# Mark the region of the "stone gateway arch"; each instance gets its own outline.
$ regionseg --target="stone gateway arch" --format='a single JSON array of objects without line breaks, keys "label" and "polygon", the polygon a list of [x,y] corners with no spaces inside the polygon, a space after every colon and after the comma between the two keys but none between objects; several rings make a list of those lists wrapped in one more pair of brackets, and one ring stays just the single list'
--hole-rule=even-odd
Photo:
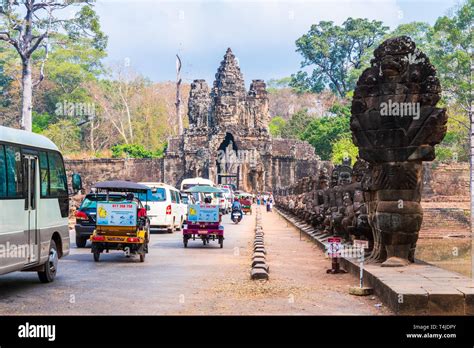
[{"label": "stone gateway arch", "polygon": [[253,80],[247,92],[242,73],[234,55],[229,47],[217,71],[212,88],[202,79],[194,80],[191,86],[188,105],[189,126],[182,136],[170,138],[164,161],[164,181],[177,186],[183,179],[197,176],[211,179],[216,183],[234,183],[242,190],[249,192],[271,191],[277,187],[287,186],[299,179],[319,170],[320,161],[311,145],[304,141],[284,139],[273,139],[269,132],[268,125],[270,118],[266,85],[263,80]]}]

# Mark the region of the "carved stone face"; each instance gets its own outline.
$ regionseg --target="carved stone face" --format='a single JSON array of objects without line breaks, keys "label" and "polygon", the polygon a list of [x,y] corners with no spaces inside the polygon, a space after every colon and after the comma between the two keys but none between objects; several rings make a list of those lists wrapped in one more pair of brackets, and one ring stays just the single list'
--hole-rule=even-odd
[{"label": "carved stone face", "polygon": [[348,172],[342,172],[339,174],[338,185],[347,185],[351,183],[351,174]]}]

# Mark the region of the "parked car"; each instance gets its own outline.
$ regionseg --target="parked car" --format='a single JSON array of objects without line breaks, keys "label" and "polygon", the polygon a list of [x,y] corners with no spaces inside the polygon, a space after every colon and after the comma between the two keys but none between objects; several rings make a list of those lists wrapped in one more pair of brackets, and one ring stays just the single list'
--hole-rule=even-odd
[{"label": "parked car", "polygon": [[181,230],[187,210],[187,206],[181,201],[181,195],[178,189],[172,186],[163,183],[153,182],[140,182],[152,189],[146,195],[141,193],[139,197],[141,201],[146,202],[148,211],[147,215],[150,220],[150,227],[157,229],[165,229],[170,233],[176,230]]},{"label": "parked car", "polygon": [[[97,201],[103,201],[107,198],[105,194],[101,194],[89,193],[84,198],[80,206],[75,213],[76,225],[75,223],[76,244],[78,248],[84,248],[88,240],[92,234],[95,228],[96,224],[96,215]],[[109,197],[109,201],[121,201],[125,200],[126,196],[119,194],[110,194]]]}]

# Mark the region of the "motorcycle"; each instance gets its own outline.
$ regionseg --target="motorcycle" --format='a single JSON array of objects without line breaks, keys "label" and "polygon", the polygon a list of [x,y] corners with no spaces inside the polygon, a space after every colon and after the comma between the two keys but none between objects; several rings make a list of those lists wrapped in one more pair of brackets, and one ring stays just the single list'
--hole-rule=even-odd
[{"label": "motorcycle", "polygon": [[231,218],[234,223],[237,224],[242,220],[242,211],[237,209],[233,209],[231,213]]}]

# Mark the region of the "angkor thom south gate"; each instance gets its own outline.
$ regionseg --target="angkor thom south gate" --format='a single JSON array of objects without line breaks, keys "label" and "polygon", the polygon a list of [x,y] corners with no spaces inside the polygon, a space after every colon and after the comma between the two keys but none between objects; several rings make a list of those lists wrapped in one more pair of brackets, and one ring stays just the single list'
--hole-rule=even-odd
[{"label": "angkor thom south gate", "polygon": [[247,93],[241,71],[233,53],[229,47],[216,74],[216,78],[211,90],[205,80],[195,80],[191,85],[188,108],[189,128],[185,129],[184,134],[170,139],[164,160],[163,181],[177,186],[184,178],[197,177],[209,178],[216,183],[234,183],[242,190],[249,192],[257,192],[270,191],[274,188],[287,186],[304,177],[318,172],[319,159],[310,143],[298,140],[276,139],[271,137],[268,126],[270,119],[266,86],[263,80],[253,80]]}]

